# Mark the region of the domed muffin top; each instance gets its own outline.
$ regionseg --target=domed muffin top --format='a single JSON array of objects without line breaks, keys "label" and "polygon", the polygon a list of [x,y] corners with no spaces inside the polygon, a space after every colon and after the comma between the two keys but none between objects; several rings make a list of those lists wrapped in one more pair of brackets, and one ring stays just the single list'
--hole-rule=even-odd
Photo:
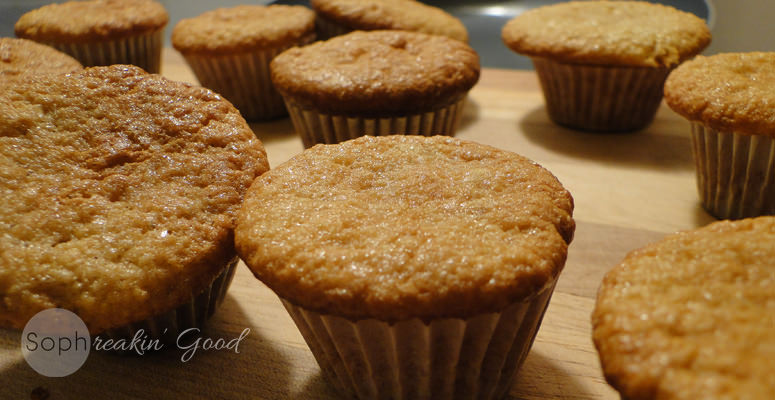
[{"label": "domed muffin top", "polygon": [[741,134],[775,136],[775,110],[772,106],[775,102],[775,93],[772,89],[775,84],[775,53],[753,52],[751,53],[724,53],[706,57],[700,56],[680,66],[668,76],[664,90],[666,103],[675,111],[692,121],[699,122],[713,129],[729,132],[733,131]]},{"label": "domed muffin top", "polygon": [[691,13],[683,12],[669,6],[639,1],[572,1],[532,9],[514,18],[505,25],[502,31],[502,39],[507,46],[516,52],[530,56],[545,57],[559,62],[583,64],[655,67],[672,67],[702,51],[710,42],[710,32],[704,21]]},{"label": "domed muffin top", "polygon": [[427,112],[450,105],[463,97],[479,79],[480,68],[478,55],[471,47],[462,42],[444,37],[404,31],[358,31],[302,47],[292,48],[275,57],[271,64],[272,81],[279,92],[302,106],[333,113],[382,116],[386,115]]},{"label": "domed muffin top", "polygon": [[149,33],[163,28],[168,22],[169,18],[167,12],[161,4],[153,0],[90,0],[86,1],[71,1],[46,5],[22,15],[15,25],[16,36],[37,41],[60,43],[85,43],[110,39],[117,39]]},{"label": "domed muffin top", "polygon": [[257,277],[286,300],[312,310],[356,319],[371,318],[394,321],[414,318],[465,317],[502,310],[514,302],[530,299],[554,283],[564,264],[574,229],[572,198],[551,173],[517,154],[454,138],[400,135],[377,137],[367,136],[334,145],[316,145],[257,179],[246,196],[235,234],[238,252]]},{"label": "domed muffin top", "polygon": [[178,50],[185,53],[228,54],[236,52],[246,52],[264,48],[280,47],[289,45],[314,34],[315,18],[314,12],[306,7],[279,5],[264,6],[254,5],[243,5],[238,7],[216,9],[202,14],[196,17],[182,20],[174,27],[172,35],[172,44]]},{"label": "domed muffin top", "polygon": [[312,0],[310,4],[320,16],[353,30],[405,30],[445,36],[464,42],[468,42],[468,32],[460,20],[441,9],[412,0]]},{"label": "domed muffin top", "polygon": [[79,71],[83,69],[82,65],[76,60],[68,55],[48,46],[24,39],[6,38],[0,38],[0,84],[10,82],[34,74],[44,74],[48,73],[63,74]]},{"label": "domed muffin top", "polygon": [[717,222],[700,229],[669,236],[661,241],[629,254],[622,263],[607,274],[601,286],[593,316],[593,335],[606,378],[627,399],[673,399],[726,398],[769,399],[775,394],[775,379],[771,373],[775,356],[775,277],[775,217],[761,217],[755,219]]},{"label": "domed muffin top", "polygon": [[93,67],[71,75],[38,75],[5,87],[0,98],[0,186],[0,325],[21,328],[37,311],[57,306],[77,313],[93,333],[139,321],[178,306],[206,288],[234,255],[233,234],[237,210],[245,192],[255,177],[268,169],[265,151],[237,110],[214,92],[147,73],[134,66]]}]

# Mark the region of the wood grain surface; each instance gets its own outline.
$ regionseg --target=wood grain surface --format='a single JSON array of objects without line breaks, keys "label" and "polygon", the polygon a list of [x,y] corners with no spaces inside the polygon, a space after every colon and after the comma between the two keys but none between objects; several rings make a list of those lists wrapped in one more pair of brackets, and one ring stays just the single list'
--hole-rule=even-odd
[{"label": "wood grain surface", "polygon": [[[569,258],[530,355],[519,372],[509,397],[515,399],[615,399],[617,394],[605,384],[590,336],[590,317],[596,291],[605,272],[621,260],[626,253],[658,239],[668,233],[704,225],[714,220],[698,205],[688,123],[663,106],[652,125],[645,130],[627,134],[597,134],[572,131],[552,124],[546,115],[538,83],[533,72],[508,70],[484,70],[481,81],[471,92],[458,137],[514,151],[535,160],[554,173],[575,197],[578,228],[569,252]],[[109,398],[337,399],[336,395],[323,379],[318,366],[294,324],[274,294],[252,276],[244,265],[240,265],[232,286],[222,306],[205,331],[203,337],[233,339],[249,327],[250,333],[240,342],[239,351],[197,351],[189,361],[182,362],[183,350],[172,347],[160,352],[135,357],[93,352],[80,370],[66,378],[45,378],[27,366],[20,352],[20,332],[0,330],[0,398],[96,399]],[[302,145],[287,118],[266,123],[250,124],[259,138],[264,142],[273,167],[302,150]],[[197,82],[179,54],[165,48],[162,74],[174,80]]]}]

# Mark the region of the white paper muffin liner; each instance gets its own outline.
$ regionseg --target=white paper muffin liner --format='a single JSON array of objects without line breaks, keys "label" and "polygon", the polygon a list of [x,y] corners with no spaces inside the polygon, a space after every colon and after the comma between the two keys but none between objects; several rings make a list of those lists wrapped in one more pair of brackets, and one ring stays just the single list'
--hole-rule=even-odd
[{"label": "white paper muffin liner", "polygon": [[775,214],[775,138],[759,135],[744,135],[710,129],[700,123],[692,122],[692,130],[693,152],[696,166],[698,190],[703,207],[712,215],[720,219],[738,219]]},{"label": "white paper muffin liner", "polygon": [[544,94],[547,111],[551,119],[557,124],[578,130],[606,132],[624,132],[638,130],[648,125],[653,119],[663,97],[663,85],[670,71],[670,68],[626,67],[602,66],[561,63],[535,56],[532,60]]},{"label": "white paper muffin liner", "polygon": [[85,66],[101,66],[117,64],[130,64],[138,66],[151,73],[159,73],[161,64],[161,54],[164,28],[147,34],[100,42],[80,43],[59,43],[47,42],[46,44],[72,56]]},{"label": "white paper muffin liner", "polygon": [[186,60],[202,86],[209,88],[220,94],[232,103],[241,113],[246,120],[262,120],[280,117],[287,114],[282,97],[276,90],[271,80],[269,64],[274,57],[290,47],[311,43],[315,38],[314,33],[303,38],[298,42],[284,46],[247,53],[224,55],[183,54]]},{"label": "white paper muffin liner", "polygon": [[390,323],[374,319],[354,321],[337,316],[321,314],[292,304],[284,299],[284,305],[303,335],[326,378],[343,394],[361,399],[497,399],[502,397],[510,390],[517,370],[526,357],[538,330],[554,288],[554,283],[527,301],[512,304],[500,313],[488,313],[466,319],[440,318],[425,322],[415,319]]},{"label": "white paper muffin liner", "polygon": [[367,135],[378,136],[397,134],[408,134],[429,136],[438,135],[453,136],[459,126],[465,104],[465,97],[455,103],[437,110],[413,115],[379,118],[372,118],[327,114],[304,108],[286,99],[286,105],[295,129],[300,136],[305,147],[308,148],[320,143],[325,144],[334,144]]},{"label": "white paper muffin liner", "polygon": [[336,36],[343,35],[352,31],[352,29],[346,27],[335,22],[329,20],[317,14],[315,22],[315,26],[318,38],[318,39],[322,40],[326,40]]},{"label": "white paper muffin liner", "polygon": [[180,334],[191,328],[203,328],[206,323],[215,312],[222,302],[233,279],[239,259],[236,257],[230,260],[223,270],[206,289],[197,294],[193,294],[190,301],[176,308],[144,320],[128,324],[124,326],[106,331],[98,335],[100,338],[116,340],[133,338],[142,329],[142,337],[150,339],[158,339],[163,343],[175,343]]}]

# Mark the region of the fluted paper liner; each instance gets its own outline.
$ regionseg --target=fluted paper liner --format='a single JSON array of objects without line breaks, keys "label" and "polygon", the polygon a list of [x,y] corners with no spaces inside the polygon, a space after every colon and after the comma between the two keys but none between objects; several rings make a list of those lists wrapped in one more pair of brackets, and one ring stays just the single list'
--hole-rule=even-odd
[{"label": "fluted paper liner", "polygon": [[343,35],[352,31],[352,29],[346,27],[335,22],[329,20],[323,17],[318,14],[315,21],[315,26],[318,38],[321,40],[326,40],[336,36]]},{"label": "fluted paper liner", "polygon": [[148,34],[106,41],[83,43],[59,43],[47,42],[46,44],[72,56],[85,66],[103,66],[117,64],[130,64],[138,66],[151,73],[159,73],[161,64],[161,53],[163,38],[163,28]]},{"label": "fluted paper liner", "polygon": [[575,129],[589,131],[612,132],[623,132],[636,130],[647,126],[653,119],[663,97],[663,85],[670,71],[670,68],[624,67],[602,66],[560,63],[545,58],[535,57],[532,60],[542,88],[548,114],[555,123]]},{"label": "fluted paper liner", "polygon": [[715,217],[721,219],[738,219],[775,214],[775,138],[759,135],[744,135],[710,129],[699,123],[692,121],[692,131],[693,151],[697,173],[699,194],[704,208]]},{"label": "fluted paper liner", "polygon": [[495,399],[503,397],[511,388],[516,371],[526,357],[538,330],[554,288],[554,282],[536,296],[526,301],[512,304],[499,313],[488,313],[466,319],[440,318],[426,322],[416,319],[390,323],[374,319],[354,321],[336,316],[323,314],[308,310],[283,300],[284,305],[300,330],[327,379],[343,394],[361,399]]},{"label": "fluted paper liner", "polygon": [[180,334],[191,328],[202,328],[221,304],[233,279],[239,259],[236,257],[230,260],[223,270],[206,289],[199,293],[193,294],[190,301],[176,308],[144,320],[122,326],[99,334],[104,339],[111,339],[116,340],[133,338],[138,331],[142,329],[142,337],[150,339],[158,339],[164,343],[175,343]]},{"label": "fluted paper liner", "polygon": [[283,100],[271,81],[269,64],[274,57],[285,50],[295,45],[302,45],[314,41],[314,35],[309,35],[297,43],[293,43],[289,45],[252,52],[227,55],[184,54],[184,57],[202,86],[209,88],[223,96],[235,106],[246,120],[258,120],[269,119],[283,116],[287,114]]},{"label": "fluted paper liner", "polygon": [[308,148],[320,143],[327,144],[334,144],[366,135],[379,136],[397,134],[408,134],[429,136],[438,135],[453,136],[457,129],[461,120],[465,103],[465,96],[457,102],[437,110],[413,115],[381,118],[371,118],[325,114],[314,110],[306,109],[286,99],[286,105],[295,129],[300,136],[305,147]]}]

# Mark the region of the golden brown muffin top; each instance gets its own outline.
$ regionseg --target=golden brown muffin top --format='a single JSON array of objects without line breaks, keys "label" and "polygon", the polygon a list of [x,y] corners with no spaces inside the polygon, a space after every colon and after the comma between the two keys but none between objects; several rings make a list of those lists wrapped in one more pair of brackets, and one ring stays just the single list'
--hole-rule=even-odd
[{"label": "golden brown muffin top", "polygon": [[344,114],[371,114],[377,116],[408,113],[415,114],[444,107],[461,99],[479,79],[480,68],[478,55],[471,47],[462,42],[445,37],[413,32],[388,30],[366,32],[358,31],[299,48],[292,48],[275,57],[271,64],[272,80],[279,92],[298,104],[325,112]]},{"label": "golden brown muffin top", "polygon": [[81,43],[129,37],[149,33],[163,28],[168,23],[168,14],[161,4],[153,0],[91,0],[89,1],[71,1],[63,3],[47,5],[24,14],[15,25],[15,32],[18,37],[47,42],[62,43],[76,42]]},{"label": "golden brown muffin top", "polygon": [[318,14],[326,19],[353,30],[405,30],[445,36],[465,42],[469,41],[466,28],[459,19],[436,7],[430,6],[414,0],[312,0],[310,4]]},{"label": "golden brown muffin top", "polygon": [[691,13],[683,12],[669,6],[637,1],[575,1],[540,7],[530,10],[509,21],[502,30],[502,39],[513,51],[530,56],[544,57],[564,63],[653,67],[672,67],[702,51],[710,42],[710,32],[704,21]]},{"label": "golden brown muffin top", "polygon": [[775,397],[775,314],[775,217],[761,217],[733,222],[718,222],[697,230],[672,235],[657,243],[629,254],[622,263],[607,274],[601,286],[592,319],[594,339],[607,380],[627,399],[771,399]]},{"label": "golden brown muffin top", "polygon": [[76,312],[94,333],[144,319],[177,306],[208,286],[226,262],[234,257],[233,236],[235,214],[251,181],[268,168],[264,148],[234,107],[212,91],[148,74],[134,66],[93,67],[71,75],[38,75],[0,91],[0,184],[0,325],[21,328],[37,311],[56,306]]},{"label": "golden brown muffin top", "polygon": [[727,53],[704,57],[700,56],[680,66],[668,76],[664,89],[666,103],[675,111],[690,120],[720,131],[732,131],[742,134],[775,136],[775,93],[772,89],[775,85],[775,53],[752,52],[754,53]]},{"label": "golden brown muffin top", "polygon": [[26,39],[0,38],[0,84],[12,82],[29,75],[50,73],[57,74],[64,74],[79,71],[83,69],[82,65],[72,57],[53,48]]},{"label": "golden brown muffin top", "polygon": [[223,54],[252,51],[257,49],[281,47],[296,43],[303,38],[314,35],[315,15],[310,9],[300,6],[273,5],[269,6],[244,5],[231,8],[222,8],[207,12],[197,17],[182,20],[174,27],[172,35],[172,43],[175,48],[183,53],[196,53]]},{"label": "golden brown muffin top", "polygon": [[555,281],[563,266],[575,226],[572,217],[573,199],[550,172],[517,154],[454,138],[401,135],[381,137],[363,137],[335,145],[316,145],[257,179],[249,190],[240,213],[235,234],[238,252],[255,275],[283,298],[308,309],[355,319],[372,318],[395,321],[413,318],[464,317],[501,310],[513,302],[529,299]]}]

